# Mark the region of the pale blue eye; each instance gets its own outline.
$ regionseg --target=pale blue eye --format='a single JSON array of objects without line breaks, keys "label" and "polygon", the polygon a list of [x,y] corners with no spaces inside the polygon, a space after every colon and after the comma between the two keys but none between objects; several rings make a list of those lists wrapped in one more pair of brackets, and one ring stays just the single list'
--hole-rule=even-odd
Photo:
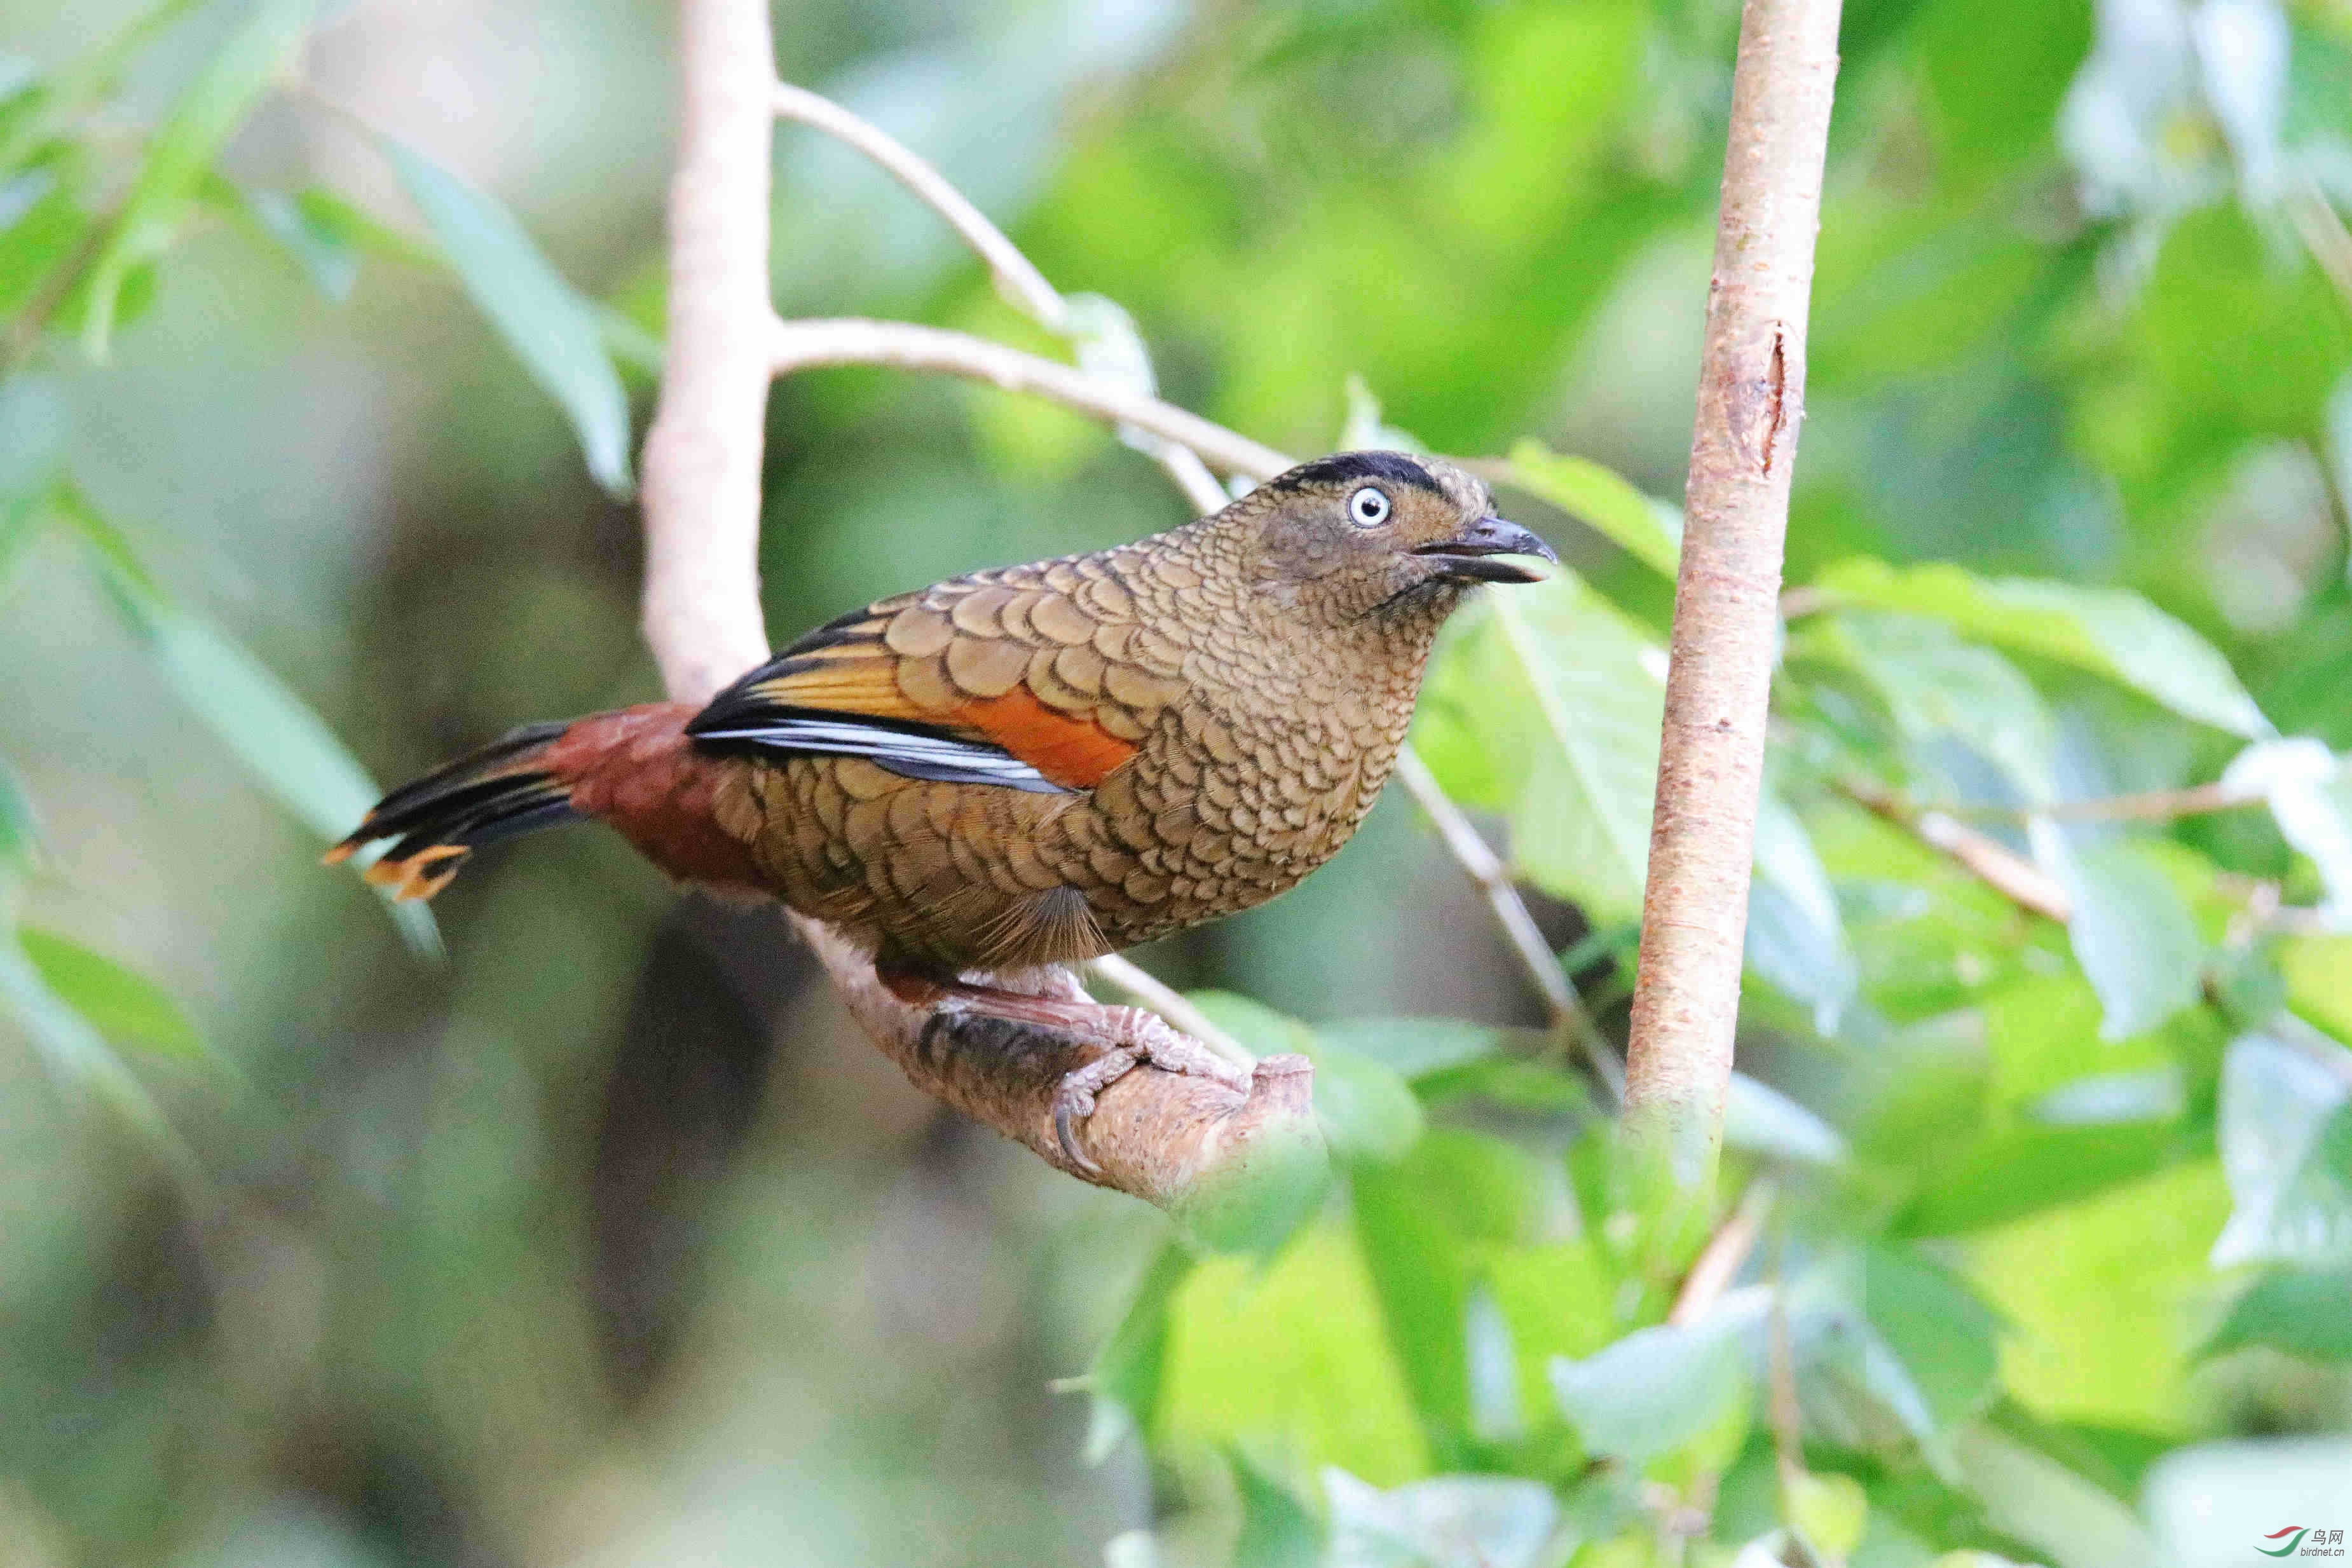
[{"label": "pale blue eye", "polygon": [[1358,489],[1349,499],[1348,507],[1350,519],[1357,527],[1368,528],[1377,527],[1388,520],[1391,510],[1391,502],[1379,487],[1368,486]]}]

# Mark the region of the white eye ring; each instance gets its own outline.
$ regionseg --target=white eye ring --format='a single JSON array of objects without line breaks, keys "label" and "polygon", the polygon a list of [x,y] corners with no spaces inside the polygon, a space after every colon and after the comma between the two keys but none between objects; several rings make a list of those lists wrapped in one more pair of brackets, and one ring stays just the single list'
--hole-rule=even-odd
[{"label": "white eye ring", "polygon": [[1391,504],[1389,497],[1377,486],[1366,486],[1354,492],[1348,504],[1349,516],[1355,526],[1367,528],[1377,527],[1388,520],[1391,511]]}]

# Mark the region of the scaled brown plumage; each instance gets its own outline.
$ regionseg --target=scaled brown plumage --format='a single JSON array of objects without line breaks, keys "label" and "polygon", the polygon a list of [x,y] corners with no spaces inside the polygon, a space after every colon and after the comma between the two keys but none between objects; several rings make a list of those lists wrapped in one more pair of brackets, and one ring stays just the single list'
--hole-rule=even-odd
[{"label": "scaled brown plumage", "polygon": [[[1452,465],[1391,453],[1354,453],[1307,463],[1185,528],[1100,552],[975,573],[880,601],[807,634],[700,710],[666,703],[527,729],[387,797],[330,859],[377,840],[394,841],[366,874],[403,896],[430,896],[478,844],[565,820],[605,820],[674,877],[772,895],[867,943],[884,978],[909,999],[948,997],[1024,1019],[1037,1009],[964,976],[1089,958],[1264,903],[1330,858],[1360,824],[1394,763],[1439,625],[1475,582],[1530,580],[1506,555],[1551,553],[1536,537],[1493,516],[1486,486]],[[1098,1074],[1071,1093],[1071,1114],[1089,1110]]]}]

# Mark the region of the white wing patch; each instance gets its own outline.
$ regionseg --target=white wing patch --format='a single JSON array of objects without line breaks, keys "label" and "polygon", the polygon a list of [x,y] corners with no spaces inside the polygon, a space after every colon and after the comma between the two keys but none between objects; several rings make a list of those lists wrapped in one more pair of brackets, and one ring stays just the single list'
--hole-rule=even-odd
[{"label": "white wing patch", "polygon": [[989,784],[1038,792],[1072,793],[1003,748],[985,743],[957,739],[912,726],[866,722],[843,716],[778,716],[737,727],[693,731],[698,742],[730,744],[783,755],[856,757],[907,778],[933,781]]}]

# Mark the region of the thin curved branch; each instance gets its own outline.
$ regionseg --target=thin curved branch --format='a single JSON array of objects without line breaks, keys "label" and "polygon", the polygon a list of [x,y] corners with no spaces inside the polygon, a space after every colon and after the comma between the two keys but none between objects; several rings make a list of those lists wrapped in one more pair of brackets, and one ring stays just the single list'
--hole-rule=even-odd
[{"label": "thin curved branch", "polygon": [[1834,783],[1838,792],[1946,855],[2021,908],[2065,925],[2072,917],[2072,901],[2064,887],[2051,874],[1991,837],[1969,827],[1942,811],[1918,810],[1873,781],[1849,777]]},{"label": "thin curved branch", "polygon": [[1400,752],[1395,774],[1435,827],[1452,854],[1486,897],[1511,946],[1544,999],[1553,1025],[1573,1036],[1614,1100],[1622,1102],[1625,1071],[1614,1048],[1581,1000],[1501,862],[1409,745]]},{"label": "thin curved branch", "polygon": [[2073,821],[2170,821],[2184,817],[2267,806],[2269,798],[2260,792],[2213,782],[2200,785],[2044,803],[2028,808],[1954,804],[1936,807],[1919,806],[1921,811],[1935,810],[1952,817],[1989,817],[2022,822],[2035,817]]},{"label": "thin curved branch", "polygon": [[1177,1027],[1239,1063],[1254,1066],[1257,1059],[1247,1048],[1227,1032],[1187,997],[1120,954],[1108,954],[1088,961],[1094,976],[1144,1004]]},{"label": "thin curved branch", "polygon": [[772,103],[775,116],[818,130],[864,153],[941,216],[988,266],[997,287],[1006,299],[1052,331],[1066,331],[1063,298],[1008,237],[929,162],[873,124],[829,99],[791,83],[776,82]]},{"label": "thin curved branch", "polygon": [[1268,479],[1292,465],[1284,455],[1172,404],[1113,386],[1073,367],[957,331],[909,323],[857,318],[778,319],[771,316],[768,330],[769,368],[777,377],[812,368],[867,364],[950,374],[1039,395],[1104,420],[1131,424],[1189,448],[1215,467],[1255,480]]},{"label": "thin curved branch", "polygon": [[[990,268],[999,294],[1048,330],[1067,338],[1076,338],[1065,298],[1005,235],[923,158],[844,106],[799,87],[779,83],[776,91],[777,115],[824,131],[868,156],[945,220]],[[1229,497],[1191,446],[1123,427],[1121,436],[1159,463],[1192,506],[1204,515],[1221,508]]]}]

